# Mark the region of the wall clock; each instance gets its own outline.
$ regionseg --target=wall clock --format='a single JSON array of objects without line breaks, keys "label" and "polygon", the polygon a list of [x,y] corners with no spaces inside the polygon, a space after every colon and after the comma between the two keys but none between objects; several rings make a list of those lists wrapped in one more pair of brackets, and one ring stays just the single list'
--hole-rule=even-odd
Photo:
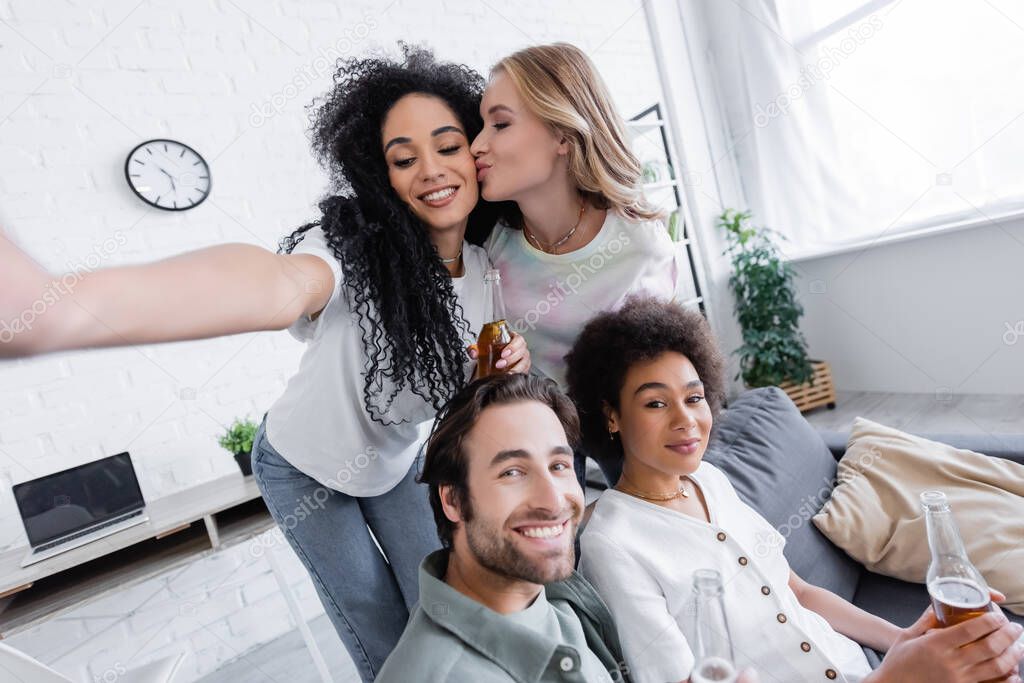
[{"label": "wall clock", "polygon": [[135,194],[146,203],[157,208],[172,211],[183,211],[197,206],[209,196],[211,185],[211,177],[208,164],[198,152],[183,143],[166,139],[155,139],[141,143],[130,152],[125,163],[125,174],[127,182]]}]

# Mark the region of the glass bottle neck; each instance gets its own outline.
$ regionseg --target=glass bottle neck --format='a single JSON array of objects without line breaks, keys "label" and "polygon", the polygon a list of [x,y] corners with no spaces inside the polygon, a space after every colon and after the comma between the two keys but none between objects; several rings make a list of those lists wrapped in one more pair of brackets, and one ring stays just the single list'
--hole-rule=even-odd
[{"label": "glass bottle neck", "polygon": [[699,599],[711,599],[720,598],[723,593],[723,588],[721,582],[695,580],[694,585],[694,591]]},{"label": "glass bottle neck", "polygon": [[955,521],[949,508],[935,510],[931,509],[926,511],[926,523],[928,540],[933,558],[937,556],[954,556],[966,558],[966,551]]},{"label": "glass bottle neck", "polygon": [[[723,597],[723,584],[719,573],[712,570],[697,570],[694,575],[693,585],[695,605],[694,611],[696,640],[695,656],[698,668],[702,668],[706,665],[716,668],[727,667],[731,672],[733,668],[734,656]],[[734,680],[730,677],[724,680]]]},{"label": "glass bottle neck", "polygon": [[506,319],[506,311],[504,303],[500,278],[489,272],[485,278],[484,283],[485,293],[485,300],[490,306],[491,316],[491,320],[495,322]]}]

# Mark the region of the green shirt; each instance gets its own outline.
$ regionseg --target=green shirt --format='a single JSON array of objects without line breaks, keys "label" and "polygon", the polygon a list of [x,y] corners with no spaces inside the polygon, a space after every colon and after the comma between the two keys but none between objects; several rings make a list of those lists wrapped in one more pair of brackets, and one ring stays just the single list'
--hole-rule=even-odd
[{"label": "green shirt", "polygon": [[542,590],[532,604],[522,611],[504,615],[508,619],[523,625],[537,633],[548,638],[553,642],[571,646],[579,655],[581,676],[589,683],[612,683],[612,679],[599,658],[588,647],[580,619],[568,605],[563,604],[558,608],[546,599],[546,592]]},{"label": "green shirt", "polygon": [[465,683],[520,683],[630,681],[624,669],[617,633],[608,610],[590,584],[575,572],[567,580],[547,585],[543,595],[524,611],[510,616],[500,614],[453,589],[442,580],[447,566],[448,551],[440,550],[426,557],[419,569],[420,599],[400,640],[376,679],[377,683],[408,683],[414,681]]}]

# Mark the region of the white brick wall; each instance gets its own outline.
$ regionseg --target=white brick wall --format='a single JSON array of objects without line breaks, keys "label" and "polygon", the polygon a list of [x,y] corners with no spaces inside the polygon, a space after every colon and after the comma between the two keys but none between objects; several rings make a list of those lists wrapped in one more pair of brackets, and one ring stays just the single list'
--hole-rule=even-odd
[{"label": "white brick wall", "polygon": [[[393,49],[396,40],[429,44],[444,58],[464,62],[483,72],[499,57],[527,44],[566,39],[587,50],[603,72],[623,113],[631,115],[660,97],[640,2],[617,0],[564,0],[559,2],[498,0],[306,2],[175,2],[159,0],[95,3],[58,1],[3,0],[0,9],[0,212],[4,225],[31,254],[53,271],[149,261],[211,244],[234,241],[274,247],[283,235],[312,216],[325,181],[308,151],[303,107],[328,87],[334,59],[381,47]],[[59,355],[0,364],[0,474],[19,481],[126,449],[132,451],[146,497],[153,498],[235,470],[235,463],[214,443],[217,433],[238,414],[260,418],[296,367],[301,348],[282,332],[205,341]],[[181,215],[147,209],[125,185],[122,168],[126,153],[139,142],[159,135],[179,139],[199,150],[213,166],[214,192],[205,204]],[[0,494],[0,543],[23,542],[20,524],[6,491]],[[194,401],[180,398],[188,387],[197,389]]]}]

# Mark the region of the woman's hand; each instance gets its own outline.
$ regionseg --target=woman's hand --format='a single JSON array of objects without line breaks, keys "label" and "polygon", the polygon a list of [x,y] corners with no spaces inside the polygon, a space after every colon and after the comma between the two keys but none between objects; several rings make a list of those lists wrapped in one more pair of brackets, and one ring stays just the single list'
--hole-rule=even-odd
[{"label": "woman's hand", "polygon": [[[940,629],[944,627],[935,614],[933,609],[929,608],[915,624],[898,630],[898,634],[889,649],[898,644],[914,638],[921,635],[925,632],[932,629]],[[990,588],[990,598],[993,603],[993,611],[1002,613],[997,604],[1004,602],[1006,598],[1004,594],[997,590]]]},{"label": "woman's hand", "polygon": [[865,683],[886,683],[907,680],[920,680],[932,683],[973,683],[984,680],[997,679],[1018,683],[1020,679],[1016,673],[1018,664],[1024,651],[1013,643],[1021,634],[1022,628],[1018,625],[1010,623],[999,610],[943,629],[930,606],[917,622],[902,632],[878,669],[865,679]]},{"label": "woman's hand", "polygon": [[[512,339],[503,350],[499,359],[495,364],[495,367],[508,373],[528,373],[531,367],[530,353],[523,336],[515,332],[511,332]],[[479,355],[476,344],[472,344],[467,347],[467,352],[472,359],[476,360]]]},{"label": "woman's hand", "polygon": [[530,353],[524,337],[518,333],[512,332],[512,340],[502,351],[500,358],[495,365],[499,370],[504,370],[508,373],[525,373],[529,372],[531,365]]}]

